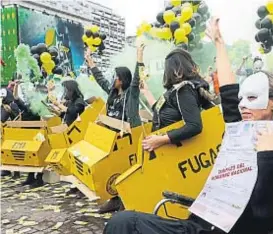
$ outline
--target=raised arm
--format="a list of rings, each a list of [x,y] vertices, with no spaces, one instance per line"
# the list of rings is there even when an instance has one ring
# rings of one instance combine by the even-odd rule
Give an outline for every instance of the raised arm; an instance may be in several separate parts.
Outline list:
[[[210,21],[210,25],[207,29],[206,33],[209,38],[213,41],[216,47],[216,63],[219,80],[219,83],[220,87],[225,86],[223,85],[235,84],[236,82],[235,77],[232,71],[231,65],[229,60],[227,50],[223,39],[219,28],[219,20],[218,18],[214,18]]]
[[[104,77],[102,73],[98,68],[92,58],[89,51],[88,50],[85,54],[85,58],[89,68],[90,68],[93,75],[96,81],[103,90],[108,94],[109,94],[111,89],[111,85],[109,81],[106,79]]]
[[[225,122],[236,122],[241,120],[241,116],[238,108],[239,102],[238,96],[239,90],[239,86],[236,82],[235,77],[232,71],[231,66],[225,44],[220,31],[219,26],[219,18],[213,18],[210,22],[210,24],[206,32],[207,36],[211,38],[214,43],[216,47],[216,63],[219,83],[220,89],[221,101]]]

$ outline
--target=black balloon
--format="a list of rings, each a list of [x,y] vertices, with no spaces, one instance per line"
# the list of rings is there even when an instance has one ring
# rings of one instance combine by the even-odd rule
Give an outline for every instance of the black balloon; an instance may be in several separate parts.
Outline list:
[[[196,23],[196,24],[200,24],[202,20],[202,16],[198,13],[194,13],[192,18],[195,19]]]
[[[272,28],[272,21],[268,18],[267,17],[261,20],[261,25],[260,23],[261,27],[261,28],[265,28],[270,29]]]
[[[265,54],[269,53],[270,51],[271,53],[272,47],[273,46],[267,46],[266,44],[262,44],[262,48],[263,48]]]
[[[198,8],[197,12],[202,15],[205,15],[208,11],[208,6],[204,1],[202,2],[201,2]]]
[[[181,13],[181,7],[179,6],[175,7],[173,7],[172,10],[175,14],[176,16]]]
[[[196,26],[196,20],[193,18],[191,18],[188,22],[191,26],[192,28]]]
[[[195,38],[195,34],[193,32],[189,34],[188,37],[189,42],[193,41]]]
[[[269,14],[268,10],[267,10],[266,6],[260,6],[258,9],[257,13],[260,18],[262,19]]]
[[[37,54],[38,53],[37,50],[37,46],[32,46],[30,50],[31,52],[31,54]]]
[[[169,4],[165,7],[165,11],[171,10],[173,7],[171,4]]]
[[[85,35],[89,38],[93,36],[93,34],[91,30],[86,30]]]
[[[190,2],[194,5],[192,6],[195,6],[201,3],[201,0],[192,0],[188,2]]]
[[[261,29],[261,20],[259,18],[255,23],[255,25],[257,29]]]
[[[106,34],[100,34],[100,38],[103,40],[105,40],[107,38]]]
[[[197,31],[200,33],[205,31],[206,29],[206,22],[202,22],[197,28]]]
[[[261,29],[260,29],[257,35],[258,39],[260,42],[264,42],[271,38],[272,36],[271,31],[269,29],[263,28]]]
[[[53,74],[63,75],[63,69],[60,67],[56,66],[53,70],[53,72],[52,70]]]
[[[42,43],[39,43],[37,46],[37,53],[39,54],[43,54],[41,53],[47,52],[47,48],[46,44]]]
[[[260,42],[260,40],[258,36],[258,32],[255,36],[255,38],[256,42]]]
[[[99,37],[99,33],[95,32],[97,33],[93,33],[93,37],[95,38]]]
[[[59,57],[54,57],[53,60],[55,63],[55,65],[57,65],[61,62],[60,61]]]
[[[210,13],[208,12],[204,15],[203,16],[203,20],[206,21],[210,18]]]
[[[38,54],[34,54],[33,57],[37,60],[39,61],[40,57],[40,55]]]
[[[160,12],[158,13],[156,18],[158,22],[162,25],[164,25],[165,21],[164,20],[163,14],[164,16],[164,12]]]
[[[161,24],[158,22],[154,22],[153,25],[153,27],[160,28]]]
[[[103,42],[102,42],[99,47],[98,50],[99,50],[99,54],[102,54],[102,51],[105,50],[105,46]]]
[[[48,50],[48,51],[51,55],[53,57],[57,57],[58,55],[58,49],[55,47],[50,47]]]
[[[176,30],[176,29],[180,28],[180,26],[179,22],[175,21],[173,21],[172,23],[171,21],[170,28],[170,29],[173,34]]]

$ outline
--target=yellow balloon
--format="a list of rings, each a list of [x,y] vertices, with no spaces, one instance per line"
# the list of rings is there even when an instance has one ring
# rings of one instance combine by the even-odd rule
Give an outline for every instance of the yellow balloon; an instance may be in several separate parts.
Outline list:
[[[142,36],[143,32],[141,28],[139,27],[138,26],[136,34],[138,37]]]
[[[185,7],[181,9],[181,13],[182,21],[184,22],[192,18],[193,14],[193,8],[188,6],[189,7]]]
[[[264,54],[264,49],[261,47],[260,46],[259,51],[261,54]]]
[[[92,25],[90,28],[90,30],[94,33],[98,32],[100,28],[96,25]]]
[[[176,44],[183,43],[189,44],[188,43],[188,38],[186,36],[184,37],[180,40],[176,40]]]
[[[172,37],[172,33],[170,29],[171,28],[163,28],[162,31],[162,35],[163,39],[170,40]]]
[[[273,14],[273,0],[269,0],[266,5],[266,7],[269,13],[272,14]]]
[[[48,52],[43,52],[40,57],[40,58],[43,64],[44,63],[49,63],[50,62],[52,57],[51,56]]]
[[[181,4],[182,0],[171,0],[171,3],[174,7],[182,5]]]
[[[97,49],[97,47],[91,46],[89,46],[89,48],[91,52],[95,52]]]
[[[183,22],[182,27],[185,31],[186,36],[187,35],[191,33],[192,29],[191,25],[188,23],[184,23]]]
[[[193,6],[193,10],[195,14],[198,10],[199,6],[199,5],[200,4]]]
[[[176,30],[174,34],[174,39],[175,37],[176,41],[180,41],[184,39],[182,38],[184,38],[186,34],[184,29],[182,28],[180,28]]]
[[[151,30],[152,26],[152,25],[146,22],[144,22],[141,24],[141,28],[143,32],[149,32]]]
[[[94,39],[93,42],[94,45],[99,46],[100,45],[102,41],[101,38],[98,37]]]
[[[94,44],[94,40],[91,36],[91,38],[88,38],[85,42],[88,46],[92,46]]]
[[[150,29],[149,33],[151,37],[156,37],[157,33],[157,29],[155,28],[151,28],[151,31]]]
[[[189,3],[184,3],[181,8],[182,9],[186,7],[193,7],[191,3],[187,2]]]
[[[84,42],[86,42],[88,38],[85,34],[82,36],[83,43]]]
[[[52,60],[51,60],[48,62],[43,64],[43,67],[47,73],[50,73],[53,69],[55,66],[55,62]]]
[[[170,24],[174,19],[175,21],[175,13],[171,10],[167,10],[169,11],[165,11],[163,16],[165,23]]]

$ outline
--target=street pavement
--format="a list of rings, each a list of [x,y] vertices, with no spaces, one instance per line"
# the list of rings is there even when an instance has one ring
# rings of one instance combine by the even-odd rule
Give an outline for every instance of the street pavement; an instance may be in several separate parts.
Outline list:
[[[21,186],[21,184],[26,178],[25,174],[19,179],[14,180],[10,177],[5,177],[1,179],[1,234],[20,234],[24,233],[29,234],[62,234],[102,234],[105,223],[110,218],[111,214],[101,215],[97,213],[98,206],[95,202],[91,202],[86,198],[79,198],[75,194],[67,196],[66,192],[70,190],[70,184],[64,183],[49,184],[37,189],[29,189],[29,186]]]

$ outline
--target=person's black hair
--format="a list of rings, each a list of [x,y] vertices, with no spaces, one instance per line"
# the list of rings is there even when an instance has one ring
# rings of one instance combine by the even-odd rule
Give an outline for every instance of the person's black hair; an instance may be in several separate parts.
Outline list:
[[[116,67],[115,70],[116,74],[120,81],[122,81],[122,87],[121,87],[123,91],[127,90],[130,86],[132,79],[132,75],[130,70],[126,67]]]
[[[197,88],[201,96],[208,100],[212,100],[216,98],[213,95],[209,93],[209,84],[200,76],[199,72],[199,68],[197,64],[193,60],[190,54],[186,50],[180,49],[176,49],[167,55],[165,62],[165,67],[163,80],[163,84],[164,88],[169,89],[173,87],[173,85],[180,83],[183,81],[190,81],[194,83],[194,84],[198,83]]]
[[[253,61],[254,64],[256,61],[263,61],[261,57],[257,56],[256,56]]]
[[[67,89],[66,90],[72,93],[72,100],[67,96],[65,96],[65,99],[70,101],[74,101],[79,98],[84,99],[84,97],[82,93],[79,88],[79,86],[77,82],[73,80],[67,80],[62,83],[63,87]]]
[[[4,104],[8,104],[9,105],[14,101],[14,97],[12,92],[7,88],[4,88],[7,90],[7,94],[6,97],[3,98],[2,103]]]

